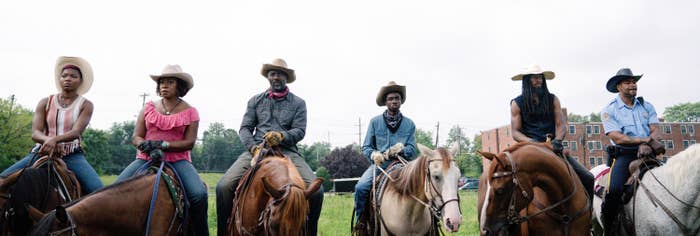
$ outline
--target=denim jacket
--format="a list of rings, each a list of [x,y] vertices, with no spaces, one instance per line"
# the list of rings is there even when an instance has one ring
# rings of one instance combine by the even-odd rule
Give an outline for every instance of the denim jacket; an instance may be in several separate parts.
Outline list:
[[[371,155],[373,151],[378,151],[383,152],[385,151],[395,144],[400,142],[404,144],[403,155],[402,155],[405,159],[410,160],[414,159],[416,154],[415,133],[415,125],[412,120],[405,116],[403,116],[399,129],[395,133],[391,133],[386,125],[382,115],[378,115],[370,121],[362,149],[363,154],[372,164]]]

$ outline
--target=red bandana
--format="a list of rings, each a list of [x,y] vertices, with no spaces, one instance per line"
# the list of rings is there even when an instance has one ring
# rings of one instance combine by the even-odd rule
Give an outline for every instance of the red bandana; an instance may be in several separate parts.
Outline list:
[[[269,89],[269,94],[268,96],[269,98],[278,99],[284,98],[288,93],[290,88],[286,87],[285,88],[282,92],[275,92],[271,89]]]

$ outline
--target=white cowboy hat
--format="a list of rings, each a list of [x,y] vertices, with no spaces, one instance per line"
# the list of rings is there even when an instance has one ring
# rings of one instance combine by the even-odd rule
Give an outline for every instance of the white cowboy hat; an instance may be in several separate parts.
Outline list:
[[[77,90],[78,94],[82,95],[88,92],[92,85],[94,78],[92,69],[89,63],[85,60],[79,57],[70,57],[62,56],[57,59],[55,70],[55,76],[56,86],[59,91],[63,90],[60,81],[63,70],[66,66],[74,66],[79,68],[81,74],[82,82],[80,86]]]
[[[545,71],[538,65],[531,65],[522,69],[524,70],[519,74],[512,77],[512,80],[515,81],[522,80],[525,75],[543,74],[546,80],[550,80],[554,79],[555,75],[555,73],[551,71]]]
[[[277,59],[273,59],[272,62],[263,64],[261,71],[262,76],[266,78],[267,78],[267,74],[269,70],[279,70],[285,72],[287,75],[287,83],[293,83],[296,79],[294,70],[289,68],[288,68],[287,64],[284,59],[278,58]]]
[[[396,84],[394,81],[390,81],[387,86],[383,86],[380,90],[377,96],[376,101],[377,105],[380,106],[384,106],[386,103],[386,96],[388,93],[397,92],[402,95],[401,96],[401,104],[405,103],[406,97],[406,88],[407,87]]]
[[[182,68],[178,65],[177,64],[171,65],[169,64],[165,66],[160,75],[150,75],[151,78],[157,83],[160,78],[168,77],[169,78],[176,78],[182,80],[186,85],[187,86],[186,91],[188,91],[194,86],[192,77],[190,74],[183,72]]]

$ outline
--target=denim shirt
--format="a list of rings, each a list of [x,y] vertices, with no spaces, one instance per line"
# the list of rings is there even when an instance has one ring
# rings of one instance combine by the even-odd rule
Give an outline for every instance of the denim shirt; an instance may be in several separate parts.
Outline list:
[[[253,146],[262,142],[264,134],[269,131],[278,131],[282,133],[283,137],[281,144],[281,148],[297,152],[296,144],[304,138],[307,120],[307,111],[305,101],[290,92],[283,99],[273,99],[268,97],[268,90],[263,93],[253,96],[248,102],[246,111],[243,118],[239,132],[240,139],[244,146],[249,149]]]
[[[416,154],[415,133],[415,125],[412,120],[405,116],[403,116],[399,129],[394,133],[390,132],[384,120],[383,115],[380,115],[375,117],[370,121],[362,149],[363,150],[363,154],[372,164],[371,155],[373,151],[378,151],[383,152],[385,151],[395,144],[400,142],[404,144],[403,157],[408,160],[413,160]]]
[[[602,110],[601,115],[603,126],[606,134],[616,131],[621,133],[629,137],[637,137],[642,138],[650,136],[650,125],[659,123],[658,117],[654,107],[651,103],[645,101],[643,105],[636,98],[632,108],[626,105],[618,95],[613,101],[612,101]],[[614,144],[614,143],[611,139],[611,143]]]

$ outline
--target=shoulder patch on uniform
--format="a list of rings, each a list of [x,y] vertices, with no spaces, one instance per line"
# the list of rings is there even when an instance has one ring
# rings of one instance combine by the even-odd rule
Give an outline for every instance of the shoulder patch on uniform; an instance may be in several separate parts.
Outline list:
[[[608,113],[604,112],[602,114],[602,119],[603,121],[607,121],[609,118],[609,117]]]

